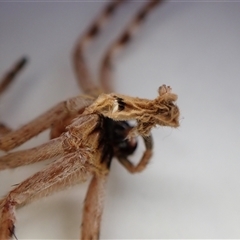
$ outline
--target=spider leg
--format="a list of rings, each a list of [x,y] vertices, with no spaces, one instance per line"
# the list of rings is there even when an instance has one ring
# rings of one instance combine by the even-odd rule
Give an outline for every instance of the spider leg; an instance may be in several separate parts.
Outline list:
[[[150,135],[147,137],[143,137],[144,142],[146,149],[138,164],[136,166],[127,159],[126,157],[122,156],[118,156],[117,158],[122,165],[131,173],[137,173],[143,171],[146,167],[149,162],[152,155],[153,141],[152,136]]]
[[[19,208],[28,204],[35,201],[40,199],[51,195],[55,193],[63,190],[69,187],[71,187],[84,181],[78,175],[83,173],[81,171],[77,171],[68,176],[64,179],[42,190],[35,194],[34,194],[27,199],[25,199],[25,201],[21,203],[22,204],[16,207]],[[1,204],[1,199],[0,201],[0,206]]]
[[[0,170],[19,167],[20,166],[26,165],[45,160],[53,157],[60,156],[64,154],[64,150],[62,145],[63,139],[64,138],[60,137],[49,141],[48,142],[36,147],[29,149],[15,152],[7,154],[1,157],[0,158]]]
[[[20,184],[14,189],[1,201],[0,230],[0,239],[10,239],[14,232],[14,225],[16,221],[15,208],[25,202],[37,193],[38,193],[60,182],[66,181],[67,178],[74,173],[79,176],[79,180],[85,181],[88,174],[94,171],[93,167],[89,164],[84,164],[89,160],[89,156],[83,151],[79,150],[77,154],[75,153],[71,153],[61,158],[42,171],[40,171],[24,181]]]
[[[1,80],[0,83],[0,95],[8,88],[15,79],[15,77],[22,71],[25,66],[27,62],[27,58],[26,57],[22,57],[16,62],[8,72],[7,71]]]
[[[5,125],[6,124],[0,123],[0,136],[5,135],[11,132],[12,130],[12,129]]]
[[[27,58],[26,57],[22,57],[15,63],[9,71],[7,71],[0,81],[0,96],[6,91],[15,79],[17,75],[22,71],[25,66],[27,62]],[[0,123],[0,135],[4,135],[12,131],[12,129],[5,125],[6,124]]]
[[[84,35],[82,35],[78,41],[74,49],[73,56],[73,64],[76,76],[77,76],[78,83],[85,93],[96,97],[103,91],[93,83],[91,75],[85,60],[84,54],[84,50],[90,42],[96,38],[106,23],[107,21],[114,13],[119,4],[123,2],[125,0],[116,0],[109,3],[91,25]]]
[[[92,78],[85,59],[84,52],[85,48],[97,37],[106,23],[109,19],[114,13],[119,4],[125,0],[116,0],[109,3],[91,25],[87,31],[79,38],[73,52],[73,64],[78,83],[82,89],[85,93],[91,96],[96,97],[103,91],[93,83]],[[55,138],[61,135],[61,133],[65,131],[66,126],[68,126],[77,115],[72,115],[68,116],[59,119],[59,121],[55,121],[51,126],[50,139]]]
[[[128,25],[126,28],[116,41],[112,43],[106,52],[105,56],[103,58],[100,69],[100,82],[103,89],[108,93],[113,92],[112,88],[110,85],[110,83],[112,79],[112,71],[113,59],[118,52],[128,44],[135,33],[147,16],[159,3],[163,1],[164,0],[151,0],[153,1],[148,1],[140,10]]]
[[[83,112],[84,108],[92,103],[93,99],[89,97],[83,96],[79,96],[67,100],[58,104],[54,107],[22,127],[5,135],[0,138],[0,150],[8,151],[22,144],[33,137],[37,135],[51,126],[55,121],[59,121],[59,119],[63,119],[68,116]]]
[[[105,192],[107,179],[107,175],[101,176],[94,175],[89,186],[87,194],[85,200],[83,216],[82,223],[81,240],[90,239],[94,240],[99,239],[100,229],[101,218],[103,210],[104,204]]]

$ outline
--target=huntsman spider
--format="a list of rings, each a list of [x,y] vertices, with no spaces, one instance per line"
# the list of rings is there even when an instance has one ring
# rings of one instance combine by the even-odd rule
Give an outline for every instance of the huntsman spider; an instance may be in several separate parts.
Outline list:
[[[0,127],[0,149],[4,151],[12,150],[50,127],[50,141],[30,149],[8,153],[0,158],[0,170],[8,169],[43,161],[47,159],[54,158],[53,162],[44,169],[36,173],[21,183],[15,186],[0,202],[0,240],[16,237],[14,230],[16,221],[15,209],[21,206],[86,180],[88,176],[92,176],[84,204],[80,239],[100,239],[100,226],[104,203],[105,187],[113,158],[117,159],[130,173],[138,173],[145,169],[152,155],[153,141],[151,135],[151,129],[157,125],[173,127],[179,127],[179,110],[175,102],[178,96],[172,93],[170,87],[163,85],[159,88],[157,97],[152,100],[137,98],[114,93],[110,85],[112,77],[112,65],[114,57],[119,50],[129,43],[136,29],[148,15],[161,1],[150,1],[140,10],[117,40],[107,50],[101,65],[100,82],[100,87],[96,86],[92,80],[84,56],[84,49],[98,34],[112,14],[123,1],[111,1],[85,33],[77,42],[73,52],[73,61],[76,77],[85,95],[74,97],[60,103],[30,122],[16,130],[12,130],[2,123]],[[0,87],[0,94],[6,89],[25,64],[27,59],[23,58],[3,77]],[[138,163],[134,165],[128,158],[137,148],[136,136],[142,136],[146,149]],[[126,121],[135,119],[136,125],[132,126]]]

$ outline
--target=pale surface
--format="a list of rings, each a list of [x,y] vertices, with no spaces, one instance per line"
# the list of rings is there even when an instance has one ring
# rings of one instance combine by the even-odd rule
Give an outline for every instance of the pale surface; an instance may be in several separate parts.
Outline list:
[[[239,39],[240,3],[200,2],[175,2],[166,3],[154,12],[127,51],[119,56],[115,69],[115,89],[119,93],[148,98],[155,98],[158,87],[164,83],[171,86],[179,96],[178,104],[181,110],[181,126],[177,130],[161,128],[154,130],[155,154],[148,168],[144,173],[135,176],[128,174],[115,160],[112,166],[107,192],[107,199],[103,218],[101,237],[106,239],[127,238],[240,238],[240,132],[239,128],[240,118],[239,107],[240,99],[239,68],[240,56]],[[79,93],[74,77],[71,64],[71,53],[73,45],[79,35],[88,25],[105,2],[84,2],[58,3],[53,1],[49,3],[45,2],[0,3],[0,53],[1,59],[0,70],[1,74],[19,57],[26,54],[32,59],[28,67],[11,88],[1,99],[0,112],[1,120],[16,128],[27,122],[58,102]],[[18,221],[16,227],[17,238],[60,239],[78,239],[82,204],[87,184],[70,189],[35,203],[18,211]],[[113,39],[141,2],[123,5],[117,15],[101,37],[88,52],[88,58],[95,73],[103,49],[109,41],[109,35]],[[18,183],[46,164],[41,164],[0,173],[0,195],[3,196],[14,184]],[[46,132],[20,148],[26,148],[47,141],[48,136]],[[140,146],[138,156],[144,150]]]

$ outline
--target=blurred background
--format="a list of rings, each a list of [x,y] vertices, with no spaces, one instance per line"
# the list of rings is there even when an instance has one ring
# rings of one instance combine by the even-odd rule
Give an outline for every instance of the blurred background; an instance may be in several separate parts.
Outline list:
[[[181,113],[181,126],[177,129],[159,127],[153,131],[155,149],[153,158],[147,169],[142,174],[130,175],[117,161],[113,161],[109,178],[106,201],[101,230],[101,239],[195,238],[240,238],[240,146],[240,115],[239,110],[240,92],[240,49],[239,45],[240,3],[232,1],[167,1],[154,11],[141,28],[131,44],[116,58],[114,87],[116,92],[151,99],[156,98],[158,87],[164,83],[171,86],[174,92],[179,96],[178,103]],[[0,99],[0,120],[15,128],[20,127],[60,101],[81,93],[76,82],[72,67],[72,51],[77,39],[84,31],[105,5],[107,1],[0,1],[0,72],[4,74],[18,58],[24,55],[29,56],[30,63],[14,84]],[[79,239],[82,206],[88,182],[21,208],[17,213],[16,236],[20,239]],[[97,40],[86,51],[87,58],[94,75],[97,79],[99,62],[108,44],[114,40],[145,1],[129,1],[121,6]],[[0,172],[0,197],[4,196],[10,189],[12,185],[20,182],[48,164],[44,162],[39,164]],[[47,131],[17,149],[24,149],[38,145],[49,140]],[[134,163],[138,160],[144,149],[140,140],[138,151],[133,157]]]

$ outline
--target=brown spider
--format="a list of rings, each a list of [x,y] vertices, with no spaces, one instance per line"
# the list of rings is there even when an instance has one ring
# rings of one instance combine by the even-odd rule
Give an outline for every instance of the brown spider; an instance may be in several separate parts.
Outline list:
[[[15,208],[85,180],[90,174],[92,178],[85,200],[83,214],[81,239],[99,239],[101,217],[103,209],[105,186],[113,156],[130,172],[135,173],[144,170],[152,155],[152,139],[150,133],[151,129],[157,125],[179,127],[179,109],[174,103],[177,99],[177,95],[171,93],[171,88],[163,85],[159,88],[157,97],[153,100],[144,99],[112,93],[112,89],[109,84],[112,74],[111,65],[116,52],[128,43],[136,29],[142,22],[150,11],[160,2],[154,0],[147,3],[139,12],[123,33],[109,48],[102,62],[100,78],[101,88],[93,84],[84,58],[83,51],[88,43],[97,36],[106,21],[114,12],[116,8],[122,1],[114,1],[109,3],[87,32],[79,40],[74,51],[74,66],[78,81],[86,95],[77,96],[60,103],[34,120],[15,131],[11,130],[2,123],[0,127],[0,149],[8,151],[22,144],[46,129],[51,127],[50,141],[34,148],[10,153],[0,158],[0,170],[22,166],[52,158],[57,159],[46,168],[38,172],[18,185],[3,198],[0,202],[1,217],[0,222],[0,239],[9,239],[14,235],[15,215]],[[127,158],[135,151],[137,145],[135,137],[139,135],[143,137],[146,149],[139,162],[135,167]],[[21,59],[5,77],[0,86],[0,93],[4,91],[24,65],[27,60]],[[136,120],[136,126],[132,127],[125,121]]]

